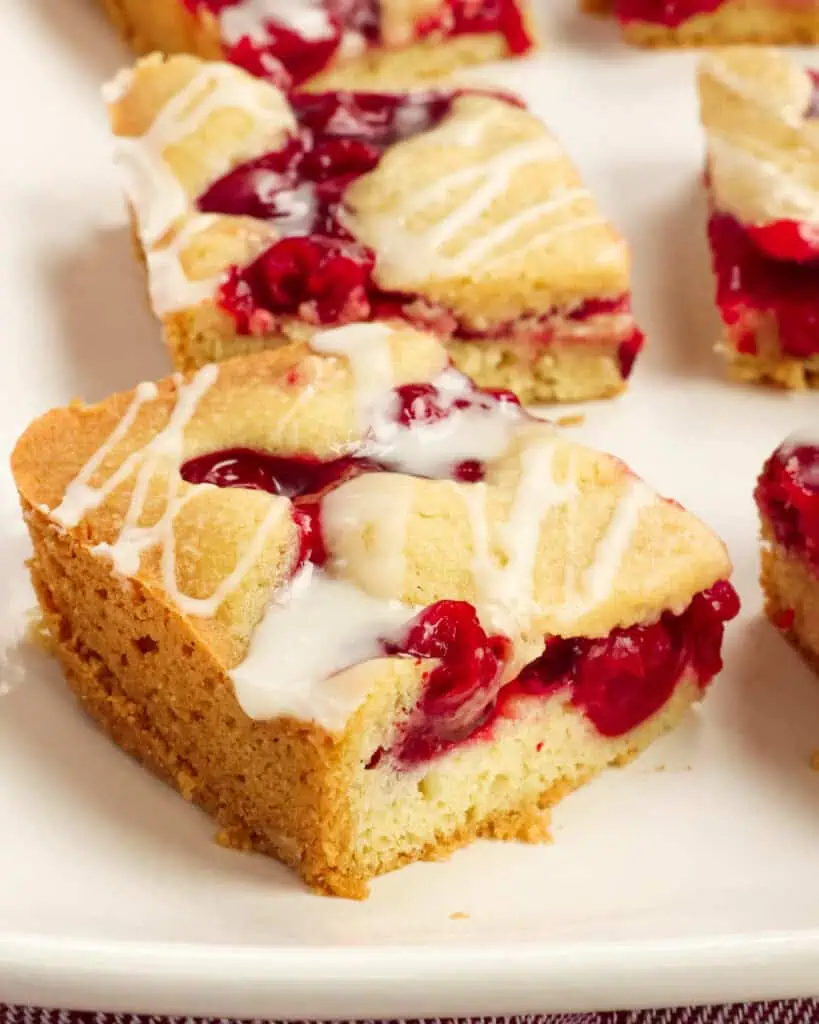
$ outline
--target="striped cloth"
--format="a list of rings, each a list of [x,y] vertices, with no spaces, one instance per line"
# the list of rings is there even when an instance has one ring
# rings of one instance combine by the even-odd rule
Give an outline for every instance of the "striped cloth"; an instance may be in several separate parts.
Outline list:
[[[462,1024],[819,1024],[819,1001],[810,999],[793,1001],[657,1010],[548,1015],[544,1016],[496,1017],[479,1018]],[[162,1018],[122,1014],[111,1014],[38,1009],[0,1004],[0,1024],[232,1024],[224,1020],[205,1020],[181,1017]],[[450,1019],[427,1019],[423,1021],[402,1021],[401,1024],[460,1024]],[[380,1024],[380,1022],[368,1021],[361,1024]],[[306,1021],[295,1024],[310,1024]]]

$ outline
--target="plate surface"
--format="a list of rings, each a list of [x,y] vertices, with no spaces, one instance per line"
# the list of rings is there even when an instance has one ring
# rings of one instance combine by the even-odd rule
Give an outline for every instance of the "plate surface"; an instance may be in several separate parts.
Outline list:
[[[564,138],[605,208],[634,243],[636,306],[652,343],[624,400],[589,407],[576,436],[620,454],[660,490],[676,497],[713,525],[729,542],[745,612],[729,631],[724,674],[701,712],[627,771],[614,771],[558,808],[552,847],[477,844],[445,863],[413,866],[375,883],[370,901],[361,905],[311,896],[277,863],[218,849],[208,820],[124,757],[82,717],[47,658],[20,645],[11,649],[0,712],[0,999],[99,1009],[282,1017],[454,1015],[598,1008],[819,993],[819,775],[808,766],[819,739],[819,686],[760,616],[752,486],[763,459],[787,432],[816,418],[818,398],[739,389],[725,383],[711,345],[717,334],[707,260],[691,54],[644,54],[621,47],[611,26],[575,15],[573,0],[549,0],[550,51],[499,73],[500,82],[519,90]],[[0,282],[0,448],[6,452],[30,418],[75,396],[93,399],[168,370],[130,249],[98,88],[124,57],[103,18],[88,0],[24,0],[4,5],[0,65],[6,70],[0,190],[4,203]],[[32,599],[21,566],[26,544],[8,471],[0,475],[0,565],[3,643],[13,638]]]

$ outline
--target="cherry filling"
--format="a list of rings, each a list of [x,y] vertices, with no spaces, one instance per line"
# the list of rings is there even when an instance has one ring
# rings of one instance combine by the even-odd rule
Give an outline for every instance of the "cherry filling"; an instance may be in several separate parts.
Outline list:
[[[751,231],[730,215],[715,213],[710,216],[708,230],[717,285],[717,300],[723,320],[737,350],[746,354],[757,354],[756,333],[767,320],[775,323],[779,346],[783,353],[801,358],[819,354],[819,257],[803,262],[773,258],[758,247]],[[776,232],[778,226],[774,225],[766,231]]]
[[[384,292],[373,280],[374,253],[351,236],[340,221],[345,188],[377,165],[386,147],[435,127],[446,115],[461,91],[407,95],[344,92],[294,95],[291,99],[301,132],[280,150],[244,164],[214,183],[197,201],[200,211],[271,220],[282,237],[246,268],[232,268],[219,293],[220,304],[232,315],[240,332],[262,334],[274,328],[278,317],[295,316],[316,324],[335,324],[401,315],[404,307],[419,297]]]
[[[412,764],[431,759],[473,736],[492,716],[504,665],[511,652],[510,641],[501,635],[487,635],[480,624],[474,607],[467,602],[443,600],[421,611],[400,639],[383,641],[384,652],[391,655],[402,654],[417,658],[438,659],[439,663],[426,677],[422,695],[397,745],[390,751],[391,759],[403,764]]]
[[[278,17],[260,18],[255,30],[225,42],[224,49],[229,60],[255,75],[271,78],[281,85],[298,85],[327,68],[345,48],[345,44],[357,51],[382,44],[380,0],[322,0],[315,13],[327,19],[322,30],[301,34],[297,27],[297,14],[302,13],[309,17],[310,11],[298,11],[298,0],[289,0],[295,9],[291,18]],[[430,37],[444,38],[468,34],[500,33],[512,54],[524,54],[534,45],[516,0],[443,0],[433,16],[424,19],[415,27],[415,39]],[[218,17],[231,9],[244,7],[248,0],[181,0],[193,12],[207,11]],[[247,11],[248,20],[254,13]]]
[[[290,498],[294,505],[294,519],[299,530],[300,546],[294,571],[307,560],[321,566],[328,558],[321,535],[320,506],[322,497],[329,491],[345,482],[365,473],[382,471],[384,467],[365,457],[350,456],[324,461],[308,455],[282,457],[259,451],[239,448],[217,451],[187,461],[181,468],[181,476],[189,483],[258,490]]]
[[[547,637],[544,653],[508,684],[500,685],[503,668],[510,652],[509,641],[501,636],[485,634],[470,603],[443,600],[423,610],[399,640],[384,640],[385,653],[437,659],[439,663],[427,676],[420,699],[390,751],[377,751],[370,764],[378,763],[385,754],[399,767],[412,766],[449,751],[467,741],[490,738],[496,721],[516,715],[516,703],[525,696],[549,697],[565,691],[570,704],[582,711],[601,736],[618,737],[628,733],[661,709],[686,671],[691,670],[703,690],[722,667],[721,648],[725,623],[739,614],[739,600],[730,582],[722,581],[696,596],[680,616],[666,611],[655,624],[613,630],[605,639]]]
[[[187,483],[263,491],[289,498],[294,504],[294,518],[299,529],[300,549],[295,569],[308,560],[322,566],[328,559],[321,532],[321,501],[328,492],[362,474],[387,471],[391,468],[358,451],[329,460],[322,460],[310,454],[282,456],[248,448],[233,448],[215,451],[187,460],[179,471]],[[444,394],[432,383],[409,384],[393,389],[394,402],[389,403],[395,422],[408,430],[429,425],[466,410],[478,410],[491,417],[503,406],[519,406],[518,398],[510,392],[477,389],[464,377],[463,390],[454,397]],[[452,465],[450,478],[463,482],[476,482],[484,479],[485,467],[481,461],[471,459]]]
[[[803,558],[819,573],[819,447],[811,444],[785,443],[771,456],[764,467],[755,491],[755,498],[760,512],[773,531],[776,542],[787,550]]]
[[[245,267],[231,267],[217,297],[241,333],[264,334],[275,329],[279,320],[294,316],[312,324],[333,325],[377,319],[401,318],[446,337],[473,340],[520,336],[521,342],[547,346],[559,331],[553,314],[523,317],[520,325],[506,323],[478,332],[460,323],[452,312],[415,294],[384,291],[374,279],[375,254],[351,235],[342,222],[345,189],[357,178],[375,168],[387,146],[437,126],[463,91],[405,95],[343,92],[294,95],[291,101],[300,125],[300,133],[279,150],[243,164],[212,184],[197,202],[201,211],[273,221],[281,238]],[[628,295],[586,302],[557,320],[584,321],[603,315],[631,314]],[[627,379],[645,339],[636,326],[619,346],[618,359],[622,376]],[[514,98],[500,95],[499,99],[516,104]]]
[[[636,21],[660,25],[670,28],[676,28],[697,15],[710,14],[717,10],[726,0],[614,0],[614,11],[620,21],[625,24]]]

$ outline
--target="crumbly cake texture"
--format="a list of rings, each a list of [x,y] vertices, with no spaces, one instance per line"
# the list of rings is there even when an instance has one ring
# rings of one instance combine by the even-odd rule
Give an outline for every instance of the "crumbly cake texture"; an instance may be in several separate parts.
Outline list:
[[[379,0],[378,42],[368,41],[357,31],[346,32],[341,44],[324,68],[296,84],[311,90],[346,88],[394,88],[443,79],[460,69],[526,53],[537,45],[537,30],[528,0],[504,0],[500,6],[515,7],[520,24],[512,28],[509,38],[499,31],[463,32],[451,35],[444,28],[451,20],[444,0]],[[243,51],[235,49],[243,35],[261,42],[262,48],[275,55],[258,0],[239,0],[220,16],[208,11],[206,2],[197,6],[184,0],[101,0],[102,5],[130,48],[140,56],[156,51],[168,54],[188,53],[208,60],[241,59]],[[288,0],[288,4],[269,4],[268,16],[290,33],[305,34],[307,42],[321,42],[322,31],[330,31],[323,5],[315,0]],[[425,38],[419,38],[419,27],[438,19],[443,30],[423,30]],[[247,55],[249,65],[259,60],[251,50]]]
[[[819,672],[819,582],[813,570],[798,556],[787,551],[775,543],[770,525],[763,521],[760,581],[765,598],[765,613],[769,620],[796,649],[800,652],[814,669]]]
[[[149,57],[118,78],[106,91],[119,164],[138,242],[144,253],[153,308],[160,318],[173,360],[183,370],[277,345],[283,336],[301,340],[322,324],[395,316],[435,330],[448,342],[454,362],[480,384],[512,389],[526,402],[606,397],[622,391],[642,342],[629,305],[630,262],[626,245],[603,216],[562,149],[536,118],[508,98],[485,94],[409,94],[382,101],[396,104],[391,134],[379,156],[325,209],[322,188],[297,179],[273,200],[258,197],[272,182],[254,168],[293,143],[297,114],[277,89],[227,64],[204,64],[194,57]],[[314,145],[336,154],[362,143],[335,135]],[[316,205],[339,225],[330,240],[314,236],[323,222]],[[350,123],[349,100],[335,124]],[[355,242],[336,242],[340,230]],[[370,100],[355,103],[357,117]]]
[[[815,339],[815,299],[819,278],[815,273],[816,241],[819,237],[819,123],[815,116],[816,77],[778,50],[766,48],[737,47],[713,52],[701,61],[698,76],[700,110],[707,141],[706,181],[710,206],[709,234],[717,283],[717,299],[726,328],[719,348],[726,357],[730,374],[738,380],[795,389],[816,386],[819,375],[819,346]]]
[[[786,4],[778,0],[725,0],[712,10],[682,18],[674,18],[670,25],[666,20],[668,7],[659,1],[654,4],[646,0],[643,6],[649,14],[656,14],[656,21],[647,15],[644,19],[634,16],[622,20],[622,31],[626,40],[637,45],[649,47],[672,47],[723,46],[745,44],[809,44],[819,41],[819,11],[811,5]],[[581,0],[581,7],[592,13],[618,13],[618,0]]]
[[[700,618],[704,590],[722,587],[731,567],[722,543],[682,507],[657,496],[617,459],[575,445],[507,399],[483,393],[448,365],[446,352],[432,335],[368,323],[320,332],[313,339],[139,387],[91,407],[76,404],[48,413],[26,430],[11,462],[34,549],[31,570],[41,608],[71,689],[116,742],[217,819],[222,841],[274,855],[320,891],[360,898],[370,877],[414,860],[440,856],[478,836],[535,840],[546,837],[545,807],[607,766],[628,760],[678,720],[718,669],[722,623]],[[669,673],[658,698],[629,661],[615,698],[600,658],[630,656],[647,644]],[[569,656],[599,673],[585,705],[568,676],[549,686],[544,636],[563,673]],[[680,623],[696,621],[692,651],[668,655]],[[700,647],[707,632],[712,655],[703,663]],[[280,482],[255,490],[264,471]],[[236,474],[250,458],[251,469],[238,488]]]

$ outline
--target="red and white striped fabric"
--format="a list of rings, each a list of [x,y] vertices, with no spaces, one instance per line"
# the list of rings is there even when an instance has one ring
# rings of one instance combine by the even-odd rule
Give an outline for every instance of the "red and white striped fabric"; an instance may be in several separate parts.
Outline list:
[[[428,1019],[421,1021],[402,1021],[401,1024],[819,1024],[819,999],[656,1010],[548,1015],[531,1015],[516,1017],[486,1017],[460,1022],[449,1019]],[[38,1009],[0,1004],[0,1024],[232,1024],[222,1019],[206,1020],[182,1017],[161,1018],[124,1014],[111,1014]],[[360,1024],[382,1024],[382,1022],[367,1021]],[[295,1024],[311,1024],[305,1021]],[[255,1021],[248,1024],[263,1024]]]

